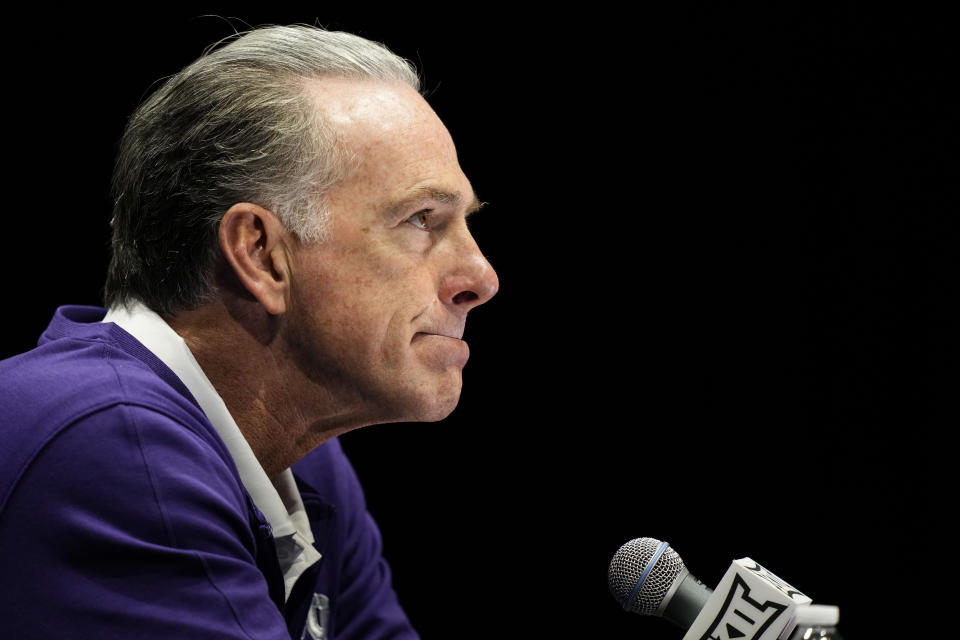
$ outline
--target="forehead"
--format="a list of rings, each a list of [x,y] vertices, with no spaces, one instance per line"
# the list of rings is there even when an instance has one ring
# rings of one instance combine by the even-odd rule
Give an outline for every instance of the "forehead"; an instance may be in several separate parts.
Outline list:
[[[453,142],[446,128],[424,99],[412,88],[403,83],[335,78],[312,80],[308,87],[325,122],[335,130],[339,140],[353,160],[353,168],[344,181],[329,194],[332,199],[348,196],[355,200],[362,195],[369,209],[417,193],[435,192],[460,193],[465,201],[473,201],[472,189],[460,168]]]
[[[324,78],[309,81],[307,87],[325,122],[335,130],[340,139],[352,152],[381,151],[386,147],[398,144],[410,146],[418,142],[436,145],[437,151],[446,146],[455,155],[452,141],[445,127],[432,109],[416,91],[404,83],[340,78]]]
[[[382,125],[383,130],[388,130],[401,122],[424,117],[433,111],[415,90],[401,82],[331,77],[306,80],[306,88],[316,104],[324,113],[327,120],[339,126],[349,127],[359,123],[369,122]]]

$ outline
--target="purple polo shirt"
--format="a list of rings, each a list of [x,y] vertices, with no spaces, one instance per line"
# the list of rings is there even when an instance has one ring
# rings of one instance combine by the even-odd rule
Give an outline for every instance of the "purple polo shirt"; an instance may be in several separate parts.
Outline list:
[[[105,310],[93,307],[61,307],[35,349],[0,363],[0,638],[182,638],[307,639],[321,621],[328,639],[417,638],[394,595],[378,529],[369,514],[355,473],[335,439],[319,447],[292,467],[322,559],[301,576],[285,604],[283,579],[268,523],[247,494],[227,449],[182,382],[161,361],[117,325],[100,322]]]

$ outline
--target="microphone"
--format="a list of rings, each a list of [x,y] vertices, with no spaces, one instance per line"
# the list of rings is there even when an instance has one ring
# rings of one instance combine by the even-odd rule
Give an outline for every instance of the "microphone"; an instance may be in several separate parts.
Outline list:
[[[651,538],[638,538],[623,544],[613,557],[608,568],[608,585],[612,594],[625,610],[640,614],[663,617],[685,630],[684,640],[731,640],[741,638],[755,640],[797,640],[811,638],[815,632],[818,640],[840,640],[836,630],[839,614],[837,606],[813,605],[811,599],[748,557],[734,560],[715,590],[708,588],[688,571],[679,555],[667,543]]]
[[[652,615],[665,618],[683,629],[691,626],[713,592],[688,571],[678,553],[666,543],[652,538],[637,538],[624,543],[613,557],[608,568],[608,586],[612,594],[625,610],[644,615]]]

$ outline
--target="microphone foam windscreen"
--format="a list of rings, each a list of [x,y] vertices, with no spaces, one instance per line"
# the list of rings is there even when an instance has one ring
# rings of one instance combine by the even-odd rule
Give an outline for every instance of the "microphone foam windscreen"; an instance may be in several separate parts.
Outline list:
[[[612,559],[608,569],[608,585],[612,594],[624,609],[644,615],[654,615],[657,611],[673,583],[684,568],[684,564],[679,555],[669,546],[659,555],[652,567],[649,566],[663,543],[653,538],[638,538],[629,541],[620,547]],[[634,591],[645,572],[647,574],[634,596]]]

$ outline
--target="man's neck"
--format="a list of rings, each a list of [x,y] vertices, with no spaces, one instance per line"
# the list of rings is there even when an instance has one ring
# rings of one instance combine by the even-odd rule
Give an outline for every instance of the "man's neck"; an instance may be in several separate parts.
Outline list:
[[[370,423],[361,418],[358,412],[345,408],[343,402],[305,377],[286,352],[281,335],[281,318],[267,314],[255,302],[218,300],[165,319],[169,325],[185,342],[225,404],[266,473],[272,478],[324,442],[345,432]]]

